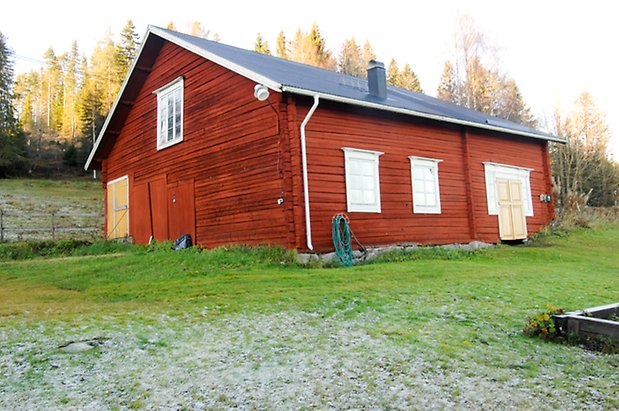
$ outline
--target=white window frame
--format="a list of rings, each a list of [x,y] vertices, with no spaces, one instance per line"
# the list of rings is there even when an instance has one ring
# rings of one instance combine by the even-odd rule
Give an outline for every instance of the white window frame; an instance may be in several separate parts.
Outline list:
[[[157,151],[179,143],[183,141],[184,113],[184,80],[182,76],[165,85],[152,93],[157,95]],[[178,91],[180,91],[180,134],[171,140],[167,140],[167,128],[162,129],[162,113],[165,105],[165,109],[168,110],[167,103],[169,95],[173,95]],[[177,124],[176,121],[176,111],[175,111],[172,118],[174,119],[173,132],[175,132]],[[173,105],[173,110],[177,110],[176,104]],[[162,135],[165,131],[166,135]]]
[[[412,203],[413,201],[413,213],[418,214],[441,214],[440,190],[439,183],[439,179],[438,164],[444,160],[414,156],[409,156],[411,167]],[[435,205],[433,206],[422,205],[417,203],[416,198],[419,198],[422,191],[420,188],[415,186],[415,168],[419,169],[422,168],[426,168],[431,170],[434,177],[434,181]]]
[[[346,147],[342,147],[345,157],[346,196],[347,200],[347,212],[366,212],[381,213],[379,165],[379,157],[385,153],[381,152]],[[351,195],[353,176],[351,173],[351,162],[358,161],[368,161],[372,162],[373,170],[373,184],[375,188],[375,194],[373,203],[363,202],[361,203],[352,201],[353,196]]]
[[[521,184],[522,195],[524,211],[524,215],[529,217],[534,216],[533,205],[530,182],[530,173],[534,169],[490,162],[483,162],[485,169],[485,178],[487,199],[488,215],[498,215],[499,209],[497,195],[497,179],[519,180]]]

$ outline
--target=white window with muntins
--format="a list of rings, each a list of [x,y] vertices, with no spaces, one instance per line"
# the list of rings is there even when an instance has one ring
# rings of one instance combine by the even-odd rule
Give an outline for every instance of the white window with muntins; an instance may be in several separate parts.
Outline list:
[[[522,205],[525,216],[534,216],[530,182],[530,173],[533,169],[489,162],[484,162],[488,213],[490,215],[499,215],[499,200],[498,195],[497,180],[507,180],[518,181],[521,192]]]
[[[413,156],[409,156],[411,167],[412,190],[413,204],[413,212],[421,214],[441,214],[441,209],[439,184],[438,165],[442,160]]]
[[[180,77],[170,83],[154,92],[157,96],[157,149],[159,150],[181,142],[183,139],[183,106],[184,82],[182,77]]]
[[[379,156],[384,153],[381,152],[346,147],[342,149],[345,155],[345,164],[346,186],[347,212],[370,212],[381,213],[379,169]]]

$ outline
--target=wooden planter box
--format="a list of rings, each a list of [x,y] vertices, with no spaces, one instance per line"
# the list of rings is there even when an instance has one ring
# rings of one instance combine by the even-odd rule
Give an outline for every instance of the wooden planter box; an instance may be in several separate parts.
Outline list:
[[[619,315],[619,303],[612,304],[601,306],[554,316],[555,323],[562,332],[569,334],[573,334],[579,337],[605,337],[610,338],[619,343],[619,321],[615,321]],[[610,321],[611,316],[614,320]]]

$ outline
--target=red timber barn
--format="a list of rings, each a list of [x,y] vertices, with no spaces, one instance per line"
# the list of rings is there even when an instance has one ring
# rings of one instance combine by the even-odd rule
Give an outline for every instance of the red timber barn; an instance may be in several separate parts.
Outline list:
[[[201,246],[213,247],[225,244],[274,244],[301,251],[332,251],[331,224],[333,215],[345,212],[358,239],[366,245],[405,243],[441,244],[522,239],[549,223],[553,217],[548,141],[562,141],[555,136],[417,93],[386,85],[384,65],[371,61],[366,80],[257,53],[151,26],[89,157],[85,169],[101,169],[105,196],[105,230],[108,238],[132,237],[136,243],[177,238],[186,232]]]

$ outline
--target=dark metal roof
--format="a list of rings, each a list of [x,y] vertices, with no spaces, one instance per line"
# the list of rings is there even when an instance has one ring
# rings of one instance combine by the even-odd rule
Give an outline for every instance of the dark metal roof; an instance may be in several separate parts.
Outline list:
[[[379,99],[369,94],[367,79],[360,78],[259,53],[169,30],[151,27],[152,32],[181,45],[188,46],[195,52],[203,51],[206,55],[215,55],[239,67],[240,74],[250,75],[255,74],[264,79],[271,80],[271,84],[266,85],[279,91],[300,92],[307,94],[319,93],[322,98],[339,97],[352,104],[368,105],[392,111],[411,112],[408,114],[425,114],[432,118],[448,121],[450,119],[487,129],[493,129],[545,139],[561,141],[558,137],[514,122],[495,117],[423,94],[388,85],[387,99]]]
[[[278,92],[286,92],[317,97],[324,99],[419,117],[522,136],[561,142],[565,140],[551,134],[472,110],[422,94],[391,86],[387,86],[387,98],[381,99],[369,94],[367,80],[239,48],[177,32],[153,26],[149,26],[137,56],[124,81],[86,163],[85,169],[100,166],[100,161],[95,158],[100,149],[113,119],[117,122],[124,110],[119,107],[119,103],[128,91],[127,84],[131,81],[139,81],[134,72],[139,61],[145,64],[143,53],[144,49],[156,47],[157,42],[150,38],[156,36],[182,47],[267,87]]]

